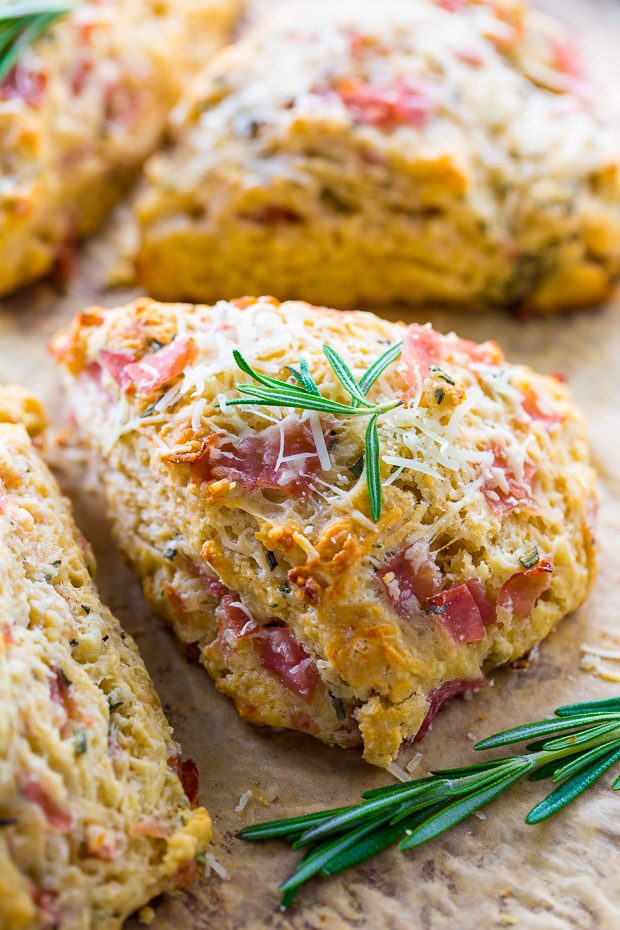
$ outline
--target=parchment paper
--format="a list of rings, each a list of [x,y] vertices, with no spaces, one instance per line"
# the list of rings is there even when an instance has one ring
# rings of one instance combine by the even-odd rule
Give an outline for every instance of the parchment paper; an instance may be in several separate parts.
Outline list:
[[[178,738],[200,769],[202,799],[213,815],[215,830],[212,852],[231,877],[226,882],[213,874],[179,895],[156,902],[155,930],[264,930],[343,930],[350,927],[366,930],[445,930],[514,926],[536,930],[618,930],[620,924],[620,797],[609,790],[609,775],[565,811],[536,828],[524,825],[525,812],[548,791],[547,782],[519,785],[485,809],[486,819],[473,818],[413,853],[386,852],[357,870],[307,885],[290,913],[280,914],[277,886],[290,872],[297,856],[281,843],[250,845],[235,839],[234,832],[247,823],[350,803],[365,789],[390,783],[392,776],[363,762],[358,752],[326,748],[310,737],[254,727],[239,720],[231,701],[218,693],[201,666],[188,666],[170,636],[147,611],[137,581],[123,565],[106,528],[99,494],[77,461],[56,468],[62,485],[73,500],[77,521],[94,546],[99,564],[98,581],[103,598],[138,641]],[[497,338],[512,361],[526,361],[540,370],[565,373],[588,420],[594,461],[601,479],[600,575],[586,605],[564,621],[542,646],[538,658],[525,669],[497,671],[493,685],[467,701],[456,699],[439,715],[425,740],[399,757],[403,767],[419,749],[423,755],[416,777],[433,768],[481,760],[472,750],[473,741],[503,728],[550,714],[559,703],[620,694],[620,687],[580,669],[580,643],[620,647],[620,296],[603,309],[554,320],[521,322],[500,314],[392,313],[391,317],[432,321],[437,328],[477,340]],[[0,380],[28,385],[45,401],[57,429],[66,428],[57,376],[44,346],[53,332],[85,304],[118,305],[132,293],[105,288],[118,231],[128,218],[125,207],[101,236],[83,248],[77,273],[65,295],[42,283],[0,304]],[[547,4],[578,26],[599,69],[614,71],[620,88],[620,62],[615,61],[620,34],[620,4],[612,0],[550,0]],[[243,812],[234,812],[240,796],[250,788],[252,795]],[[54,464],[63,463],[59,447],[51,455]]]

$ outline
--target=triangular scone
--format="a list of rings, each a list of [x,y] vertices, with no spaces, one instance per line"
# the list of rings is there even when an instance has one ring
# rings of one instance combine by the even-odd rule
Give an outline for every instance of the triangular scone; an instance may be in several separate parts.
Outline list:
[[[307,731],[328,742],[348,746],[363,740],[367,760],[388,765],[404,740],[424,733],[438,707],[453,694],[483,685],[486,670],[523,655],[583,600],[593,576],[595,487],[582,421],[562,381],[507,362],[496,343],[477,344],[421,326],[387,322],[367,313],[341,312],[270,298],[245,298],[212,306],[164,305],[145,299],[114,310],[94,310],[76,317],[70,330],[56,338],[53,351],[72,375],[71,402],[84,439],[99,460],[117,540],[142,579],[150,605],[172,625],[189,656],[200,659],[246,720]],[[351,401],[326,359],[322,344],[335,348],[359,378],[388,347],[404,339],[401,357],[391,363],[367,395],[372,404],[402,399],[402,405],[378,418],[383,506],[378,524],[372,520],[363,452],[368,418],[268,407],[225,405],[239,396],[236,385],[253,382],[233,361],[235,348],[262,374],[295,385],[304,359],[322,395],[345,404]]]
[[[430,301],[460,306],[518,305],[544,312],[594,303],[606,297],[620,266],[619,132],[596,115],[584,95],[577,54],[561,25],[515,0],[329,0],[303,0],[283,5],[261,26],[215,58],[172,116],[176,146],[151,160],[146,170],[151,184],[139,204],[141,232],[138,273],[149,294],[162,300],[216,301],[222,294],[265,293],[341,308]]]
[[[160,143],[169,111],[177,101],[187,79],[203,67],[209,56],[226,42],[241,0],[128,0],[80,0],[73,12],[21,52],[17,64],[0,84],[0,156],[2,160],[2,187],[0,191],[0,295],[50,272],[55,264],[62,275],[71,268],[76,240],[93,232],[134,179],[142,162]]]
[[[0,926],[12,930],[42,930],[53,927],[65,930],[116,930],[127,915],[159,893],[187,884],[198,872],[196,858],[208,845],[212,827],[206,810],[193,806],[197,800],[196,770],[191,760],[184,763],[136,645],[99,599],[91,577],[93,562],[91,550],[73,523],[70,508],[22,426],[8,422],[20,416],[19,407],[25,410],[35,433],[40,426],[37,403],[22,392],[0,389]]]

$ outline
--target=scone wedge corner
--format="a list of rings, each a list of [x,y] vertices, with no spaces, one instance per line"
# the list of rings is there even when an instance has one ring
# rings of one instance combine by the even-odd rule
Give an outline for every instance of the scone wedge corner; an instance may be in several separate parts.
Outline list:
[[[620,133],[612,118],[599,115],[589,99],[575,47],[561,24],[521,2],[408,0],[361,3],[356,0],[298,0],[280,5],[264,23],[216,56],[172,115],[173,148],[154,157],[146,167],[150,183],[138,206],[141,241],[136,267],[147,292],[160,300],[216,301],[222,294],[267,293],[339,308],[384,306],[390,302],[437,303],[458,307],[506,306],[542,313],[592,305],[607,298],[620,269]]]
[[[0,83],[0,151],[3,166],[0,199],[0,296],[53,271],[65,274],[71,268],[76,241],[94,232],[134,179],[144,159],[154,151],[165,132],[167,117],[187,82],[226,41],[241,6],[240,0],[113,0],[80,0],[71,12],[19,53],[19,59]]]
[[[84,441],[100,463],[110,514],[119,543],[141,578],[151,607],[171,625],[188,655],[200,660],[247,721],[301,730],[343,747],[362,743],[368,761],[388,766],[404,740],[423,736],[438,708],[452,695],[484,686],[488,670],[524,655],[585,598],[595,571],[594,520],[596,493],[583,422],[563,381],[507,362],[496,343],[478,344],[422,326],[388,322],[368,313],[342,312],[269,298],[220,301],[214,306],[162,304],[143,297],[127,307],[83,313],[54,341],[53,350],[68,373],[71,402]],[[334,349],[358,381],[390,346],[395,356],[367,392],[368,403],[390,408],[376,419],[382,504],[377,521],[370,506],[365,436],[370,417],[248,403],[237,387],[253,381],[242,359],[263,379],[283,381],[289,391],[300,391],[299,380],[310,376],[323,399],[347,405],[351,400],[323,347]]]
[[[204,851],[211,839],[211,823],[207,811],[198,806],[195,764],[182,758],[135,643],[100,600],[91,577],[94,565],[91,550],[73,522],[70,508],[20,421],[25,418],[32,433],[41,429],[41,406],[20,389],[0,388],[0,926],[14,930],[89,930],[118,930],[124,918],[158,894],[188,884],[200,869],[195,857]]]

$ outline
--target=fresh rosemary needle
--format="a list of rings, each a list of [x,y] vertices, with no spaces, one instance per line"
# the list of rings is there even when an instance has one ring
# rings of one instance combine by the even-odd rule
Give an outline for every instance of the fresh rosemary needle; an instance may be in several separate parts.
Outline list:
[[[528,773],[531,781],[549,778],[558,785],[526,815],[526,824],[536,824],[555,814],[572,801],[620,758],[620,696],[609,699],[562,706],[555,711],[555,718],[526,724],[497,734],[477,743],[475,750],[498,748],[541,736],[520,754],[479,764],[435,771],[425,778],[364,792],[362,804],[249,826],[239,831],[239,838],[252,841],[279,838],[288,840],[294,848],[308,847],[295,872],[280,886],[283,910],[290,906],[302,885],[314,875],[331,875],[361,863],[397,841],[401,850],[411,849],[436,837],[484,806]],[[620,789],[619,775],[611,786],[614,791]]]
[[[18,61],[23,50],[45,32],[57,20],[75,9],[75,3],[50,0],[11,0],[0,4],[0,83],[4,79]]]
[[[238,367],[256,381],[258,385],[238,384],[237,389],[244,397],[226,401],[220,405],[222,409],[237,405],[253,405],[287,407],[296,409],[315,410],[340,416],[367,416],[371,418],[366,431],[364,464],[372,517],[375,522],[379,520],[382,507],[382,490],[380,474],[380,450],[377,420],[382,414],[403,404],[402,400],[396,399],[380,404],[372,404],[367,399],[368,391],[386,368],[399,357],[402,351],[402,341],[388,349],[370,366],[358,382],[340,355],[328,345],[323,345],[323,351],[332,370],[351,399],[348,405],[328,399],[322,396],[304,359],[300,360],[299,369],[287,368],[297,383],[284,382],[264,375],[254,370],[237,349],[233,350],[233,356]]]

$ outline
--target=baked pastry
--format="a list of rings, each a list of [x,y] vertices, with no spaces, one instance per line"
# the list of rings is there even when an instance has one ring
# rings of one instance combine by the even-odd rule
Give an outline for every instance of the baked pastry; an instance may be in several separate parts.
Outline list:
[[[73,523],[68,503],[62,498],[55,480],[33,447],[24,426],[11,423],[22,404],[34,433],[42,428],[38,404],[20,391],[0,389],[0,926],[12,930],[84,930],[91,927],[115,930],[127,915],[159,893],[188,883],[198,871],[197,857],[210,842],[210,816],[197,804],[197,772],[191,760],[183,761],[135,643],[99,599],[90,575],[94,566],[90,548]]]
[[[545,312],[593,304],[607,297],[620,266],[620,191],[617,153],[620,142],[618,127],[603,123],[586,99],[576,53],[562,26],[515,0],[386,0],[380,3],[334,0],[327,4],[304,0],[281,5],[264,23],[214,59],[171,116],[176,145],[148,162],[149,186],[137,205],[142,238],[137,263],[139,277],[150,295],[163,300],[215,301],[223,294],[253,292],[341,307],[430,302],[479,308],[497,304]]]
[[[169,110],[174,105],[185,82],[226,39],[241,0],[82,0],[71,14],[22,51],[17,64],[0,84],[0,148],[2,183],[0,194],[0,295],[50,272],[56,263],[62,273],[71,265],[74,242],[95,230],[161,139]]]
[[[82,313],[53,343],[54,353],[70,374],[70,400],[85,443],[99,460],[110,514],[118,541],[142,580],[149,603],[173,628],[190,657],[198,657],[247,721],[303,730],[341,747],[363,742],[366,759],[381,766],[391,763],[403,741],[423,734],[439,706],[451,695],[484,685],[487,670],[525,654],[584,599],[595,570],[592,530],[595,487],[582,421],[563,381],[505,361],[496,343],[477,344],[422,326],[388,322],[367,313],[345,313],[272,298],[244,298],[209,306],[165,305],[143,298],[126,307]],[[372,454],[364,451],[369,416],[251,405],[236,387],[253,381],[234,359],[284,383],[293,391],[306,366],[323,398],[347,405],[351,400],[321,347],[331,345],[358,379],[382,353],[402,340],[402,352],[369,390],[367,402],[391,407],[377,419],[382,508],[373,520],[368,487]]]

